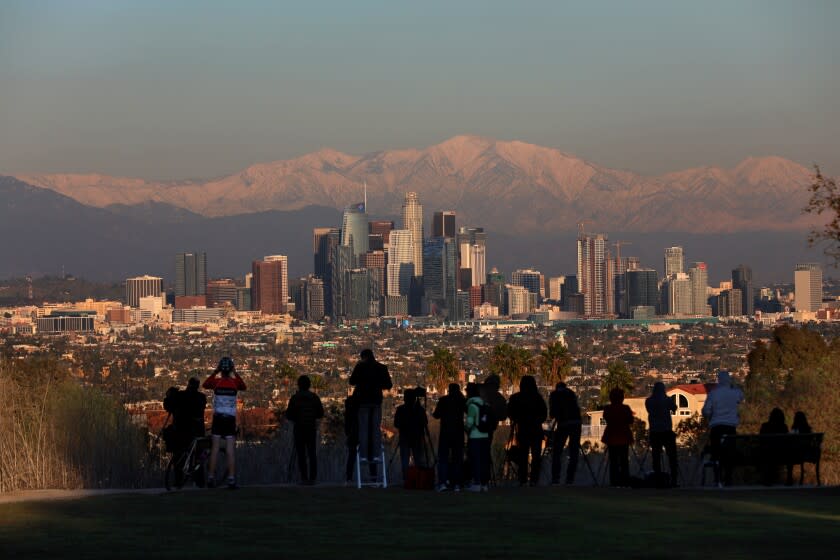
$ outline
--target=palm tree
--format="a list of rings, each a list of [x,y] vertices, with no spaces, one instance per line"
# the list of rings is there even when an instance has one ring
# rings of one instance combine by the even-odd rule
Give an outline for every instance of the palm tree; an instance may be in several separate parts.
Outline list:
[[[488,360],[487,367],[488,371],[492,374],[498,375],[504,384],[508,386],[515,386],[523,376],[530,373],[533,369],[532,358],[530,353],[527,349],[513,346],[507,343],[503,343],[495,346]]]
[[[434,386],[439,394],[445,394],[449,383],[456,381],[459,370],[457,357],[447,348],[435,348],[432,355],[426,359],[426,373],[429,383]]]
[[[567,375],[571,366],[571,358],[566,347],[559,342],[549,343],[541,353],[539,359],[539,368],[544,383],[552,387]]]
[[[611,390],[618,388],[623,390],[628,395],[634,386],[634,381],[631,373],[624,362],[620,360],[615,360],[608,365],[608,373],[601,386],[600,397],[602,405],[609,403],[609,394]]]

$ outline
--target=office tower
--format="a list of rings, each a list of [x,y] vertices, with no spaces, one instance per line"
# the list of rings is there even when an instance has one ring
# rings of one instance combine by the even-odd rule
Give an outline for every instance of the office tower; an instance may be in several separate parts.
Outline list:
[[[794,303],[796,311],[805,312],[815,312],[821,307],[822,301],[822,294],[823,278],[821,265],[814,263],[796,264],[794,276],[795,301]]]
[[[469,292],[462,290],[456,290],[456,302],[453,320],[464,321],[469,320],[471,316],[471,311],[469,308]]]
[[[580,293],[576,275],[566,275],[565,280],[561,288],[561,301],[565,301],[566,298],[576,293]]]
[[[471,286],[480,286],[484,280],[486,275],[486,247],[483,245],[475,244],[470,247],[471,279]]]
[[[423,241],[424,237],[423,216],[422,206],[416,192],[406,192],[404,203],[402,207],[402,217],[403,229],[409,231],[411,236],[412,250],[412,257],[411,261],[414,265],[414,276],[422,277],[423,271]]]
[[[565,276],[561,276],[557,277],[549,277],[548,298],[550,301],[560,302],[562,298],[562,291],[565,281]]]
[[[484,301],[489,303],[494,306],[499,308],[500,311],[504,312],[505,298],[505,291],[506,279],[504,274],[500,272],[494,267],[486,276],[486,280],[484,294]]]
[[[584,316],[605,316],[607,309],[605,298],[606,286],[605,263],[607,238],[606,234],[599,234],[589,235],[582,232],[578,235],[577,246],[577,276],[579,292],[584,295]]]
[[[353,269],[354,255],[352,246],[337,245],[333,250],[333,255],[331,260],[329,277],[330,281],[329,286],[329,295],[331,299],[330,309],[332,317],[336,318],[345,316],[347,309],[346,271]]]
[[[196,252],[194,253],[179,253],[175,259],[175,297],[206,295],[206,284],[207,280],[206,267],[206,253],[202,252]]]
[[[447,309],[450,317],[455,313],[457,285],[457,247],[454,238],[434,237],[424,241],[424,271],[423,280],[425,295],[431,311],[439,309]]]
[[[370,251],[361,257],[360,268],[368,269],[369,293],[369,297],[371,308],[371,316],[377,316],[382,315],[383,311],[382,304],[382,298],[386,293],[386,255],[384,251]]]
[[[717,312],[718,316],[725,317],[738,316],[743,313],[742,298],[742,293],[740,289],[734,289],[724,290],[718,295],[717,302]]]
[[[539,271],[532,269],[518,269],[512,273],[511,280],[512,285],[525,287],[529,292],[537,295],[539,300],[544,297],[545,291],[544,275]]]
[[[695,262],[693,266],[689,269],[688,273],[691,284],[692,309],[691,314],[702,316],[709,316],[711,312],[708,302],[708,270],[705,262]]]
[[[252,308],[266,314],[285,314],[288,310],[288,264],[287,257],[283,255],[270,255],[261,260],[252,261]]]
[[[378,235],[382,237],[383,249],[387,249],[389,244],[389,237],[390,233],[394,228],[394,221],[379,220],[369,221],[369,235]]]
[[[693,314],[692,284],[688,274],[684,273],[677,273],[666,279],[667,280],[663,283],[667,310],[667,315],[678,316],[687,316]]]
[[[220,279],[207,282],[206,307],[222,307],[227,303],[234,305],[237,300],[237,287],[233,280],[229,279]]]
[[[684,259],[683,248],[680,246],[675,246],[664,249],[664,276],[667,278],[676,274],[685,272],[684,267]]]
[[[480,285],[475,285],[470,287],[469,291],[470,311],[470,316],[472,317],[474,309],[482,304],[483,300],[483,287]]]
[[[505,304],[506,314],[511,316],[519,314],[529,313],[532,309],[531,307],[532,299],[530,298],[528,289],[523,286],[509,284],[505,286]]]
[[[473,280],[472,267],[473,269],[472,256],[474,252],[473,246],[480,246],[485,248],[481,255],[486,263],[486,234],[483,228],[469,227],[460,227],[456,236],[458,247],[459,267],[463,272],[459,272],[459,280],[461,289],[467,289],[473,284]],[[465,271],[469,268],[469,272]],[[479,278],[483,278],[482,274]]]
[[[332,248],[340,243],[340,229],[331,227],[321,227],[313,229],[313,236],[314,274],[322,279],[326,279],[332,254]]]
[[[250,285],[246,287],[238,287],[237,290],[236,309],[240,311],[252,311],[251,300],[251,290]]]
[[[353,247],[353,266],[356,266],[361,255],[365,253],[369,250],[368,241],[369,228],[367,215],[365,211],[365,205],[362,203],[346,207],[343,214],[341,233],[341,245]]]
[[[390,235],[390,245],[388,254],[387,275],[386,279],[387,295],[396,296],[408,296],[411,285],[411,279],[415,276],[414,259],[415,254],[412,233],[406,229],[401,230],[393,230]]]
[[[453,238],[457,235],[456,224],[456,215],[455,211],[436,211],[433,215],[432,237],[438,237]]]
[[[641,268],[643,269],[629,270],[625,273],[627,286],[627,316],[633,317],[633,309],[639,307],[650,307],[655,309],[659,300],[658,283],[658,275],[657,270]]]
[[[162,292],[162,278],[146,275],[143,276],[130,278],[126,279],[126,303],[131,307],[138,308],[140,303],[140,298],[150,296],[160,297]]]
[[[614,316],[616,313],[616,292],[617,262],[612,256],[608,248],[604,252],[604,314],[607,316]]]
[[[621,265],[618,270],[625,272],[628,270],[636,270],[642,268],[641,265],[640,258],[635,256],[629,256],[621,259]]]
[[[368,278],[368,269],[357,268],[345,271],[345,284],[347,288],[346,308],[345,317],[348,319],[365,319],[369,317],[370,313],[369,287]]]
[[[381,251],[385,250],[385,245],[383,237],[381,234],[368,234],[368,241],[369,251]]]
[[[732,270],[732,285],[733,289],[739,289],[741,293],[742,304],[741,315],[752,316],[754,312],[755,289],[753,284],[752,271],[750,267],[742,264]]]

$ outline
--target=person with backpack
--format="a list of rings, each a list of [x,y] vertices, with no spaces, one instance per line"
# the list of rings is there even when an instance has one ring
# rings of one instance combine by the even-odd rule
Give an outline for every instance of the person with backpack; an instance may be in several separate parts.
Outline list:
[[[520,391],[511,396],[508,405],[508,413],[511,420],[516,442],[520,452],[517,458],[517,468],[520,485],[536,486],[540,477],[542,445],[544,437],[543,424],[547,417],[547,409],[546,404],[537,387],[535,377],[526,374],[520,381]],[[529,474],[529,454],[531,458]]]
[[[493,410],[495,425],[490,435],[491,441],[492,442],[495,432],[497,426],[508,418],[507,407],[507,402],[500,390],[501,381],[499,376],[495,374],[491,374],[486,378],[484,382],[480,387],[480,393],[481,397]]]
[[[245,383],[236,372],[233,360],[225,355],[220,361],[215,371],[203,382],[203,388],[214,391],[213,407],[214,411],[211,429],[211,453],[209,463],[209,475],[207,479],[207,487],[215,487],[215,470],[222,438],[225,442],[225,451],[227,459],[227,486],[231,489],[237,489],[235,474],[235,441],[237,430],[236,422],[237,402],[237,392],[247,389]]]
[[[415,390],[407,388],[404,392],[404,403],[396,408],[394,419],[394,426],[399,432],[399,447],[403,479],[406,481],[411,458],[413,457],[415,466],[421,466],[423,462],[422,449],[424,436],[428,420],[424,409],[418,402]]]
[[[318,420],[324,417],[324,410],[320,398],[310,390],[311,384],[310,378],[304,374],[297,379],[298,390],[290,399],[285,417],[294,423],[293,435],[295,451],[301,478],[301,483],[305,485],[314,485],[317,478],[317,461],[316,452]]]
[[[562,454],[568,440],[568,463],[565,481],[565,485],[570,485],[574,482],[579,454],[582,424],[580,408],[576,394],[563,382],[559,382],[549,397],[549,415],[555,422],[555,427],[553,435],[552,466],[552,484],[558,485],[560,481]]]
[[[438,449],[438,491],[454,490],[459,492],[462,482],[462,470],[464,458],[464,417],[466,410],[466,400],[460,390],[460,386],[456,383],[451,383],[448,388],[448,393],[439,399],[433,412],[432,416],[440,421]]]
[[[467,403],[467,411],[465,429],[468,437],[469,453],[472,469],[472,483],[466,490],[473,492],[485,492],[489,490],[490,467],[490,439],[489,435],[493,421],[493,413],[491,408],[480,396],[479,386],[474,383],[468,383],[466,389]]]

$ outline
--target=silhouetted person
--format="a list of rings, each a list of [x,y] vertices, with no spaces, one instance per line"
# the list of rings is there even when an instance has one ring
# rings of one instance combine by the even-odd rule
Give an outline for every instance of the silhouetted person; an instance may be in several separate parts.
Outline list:
[[[665,386],[662,382],[656,382],[653,387],[652,394],[645,401],[645,405],[648,415],[649,436],[652,455],[653,471],[659,475],[662,471],[662,464],[661,457],[663,447],[668,458],[670,474],[670,486],[676,486],[678,482],[678,468],[676,436],[672,428],[672,414],[677,411],[677,406],[673,399],[669,398],[666,393]]]
[[[772,444],[762,445],[762,463],[761,467],[762,475],[762,483],[766,485],[772,485],[778,481],[778,459],[775,455],[777,447]],[[762,423],[759,434],[764,435],[777,435],[789,433],[784,413],[780,408],[777,407],[772,409],[766,422]]]
[[[715,483],[719,485],[721,481],[721,472],[723,469],[723,480],[726,485],[731,484],[731,469],[727,464],[724,470],[721,464],[721,440],[724,435],[735,435],[739,423],[738,406],[744,399],[743,392],[733,385],[728,371],[722,370],[718,372],[718,382],[717,387],[710,391],[702,409],[702,415],[708,419],[710,428],[710,448],[711,458],[715,465]]]
[[[806,414],[802,411],[797,411],[794,415],[793,421],[791,427],[791,433],[800,434],[809,434],[813,431],[807,420]]]
[[[534,486],[538,483],[540,473],[542,445],[544,434],[542,425],[547,417],[547,408],[544,400],[538,390],[534,377],[525,374],[520,381],[520,391],[512,395],[508,404],[508,413],[512,423],[517,444],[520,449],[517,467],[520,485],[525,485],[530,480],[530,486]],[[529,453],[531,457],[530,466],[530,479],[529,478]]]
[[[345,399],[344,408],[344,427],[347,444],[346,479],[347,483],[352,480],[356,464],[356,451],[358,444],[358,407],[356,404],[356,399],[352,394]]]
[[[552,484],[560,484],[562,454],[568,440],[568,462],[565,483],[570,486],[574,481],[580,449],[581,429],[582,422],[580,408],[576,394],[563,383],[559,382],[549,397],[549,416],[555,420],[555,429],[553,435],[552,470]]]
[[[496,427],[508,418],[507,403],[505,398],[500,391],[500,377],[494,374],[488,376],[485,380],[483,384],[479,386],[481,399],[490,406],[493,412]],[[490,434],[491,442],[495,432],[495,428]]]
[[[172,451],[176,458],[175,469],[175,484],[180,487],[183,483],[183,468],[186,457],[185,453],[189,448],[194,438],[205,436],[204,414],[207,400],[205,395],[198,390],[200,382],[197,378],[191,377],[185,390],[178,390],[175,386],[169,389],[164,400],[164,409],[171,413],[175,434],[173,442]]]
[[[490,474],[490,433],[480,430],[481,418],[481,408],[486,404],[481,398],[478,384],[468,383],[466,388],[467,403],[467,411],[465,427],[468,439],[470,461],[472,468],[472,485],[466,489],[473,492],[488,491]]]
[[[416,391],[407,388],[404,392],[404,403],[396,408],[394,419],[394,426],[399,432],[399,446],[403,478],[406,478],[412,456],[416,467],[423,465],[422,450],[422,444],[428,419],[424,410],[417,400]]]
[[[204,388],[213,390],[214,394],[213,406],[214,410],[211,428],[212,443],[209,464],[210,473],[207,483],[210,487],[216,486],[214,477],[221,440],[225,440],[227,463],[227,486],[232,489],[237,488],[235,476],[235,441],[237,429],[236,424],[236,404],[238,391],[245,390],[246,386],[244,382],[236,372],[233,360],[227,356],[222,358],[213,374],[207,378],[203,384]]]
[[[379,461],[382,445],[381,426],[383,391],[392,388],[392,382],[386,366],[375,360],[372,350],[365,349],[360,352],[360,360],[354,368],[349,380],[350,385],[355,387],[354,394],[358,408],[359,428],[359,449],[361,456],[370,462]]]
[[[311,384],[310,377],[302,375],[297,379],[298,391],[291,397],[285,416],[294,423],[293,433],[295,450],[302,484],[310,485],[315,484],[317,477],[317,459],[316,450],[318,421],[324,417],[324,410],[320,398],[314,393],[310,391]]]
[[[779,407],[772,409],[769,415],[768,420],[761,425],[759,434],[787,434],[789,432],[784,413]]]
[[[460,386],[456,383],[451,383],[448,388],[448,393],[439,399],[433,412],[432,416],[440,421],[438,455],[438,491],[443,491],[448,489],[459,490],[462,483],[462,470],[464,458],[464,416],[466,412],[466,400],[460,390]]]
[[[605,407],[603,416],[606,422],[606,426],[602,438],[602,442],[607,445],[609,460],[610,486],[617,487],[624,487],[629,485],[629,447],[633,442],[632,428],[633,414],[629,406],[623,404],[625,395],[623,390],[619,388],[613,388],[609,393],[610,404]]]

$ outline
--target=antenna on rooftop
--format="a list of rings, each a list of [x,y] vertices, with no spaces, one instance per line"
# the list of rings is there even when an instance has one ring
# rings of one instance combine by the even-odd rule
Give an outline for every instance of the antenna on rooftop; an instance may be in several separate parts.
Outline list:
[[[365,213],[367,213],[367,196],[366,179],[364,182],[364,203]]]

